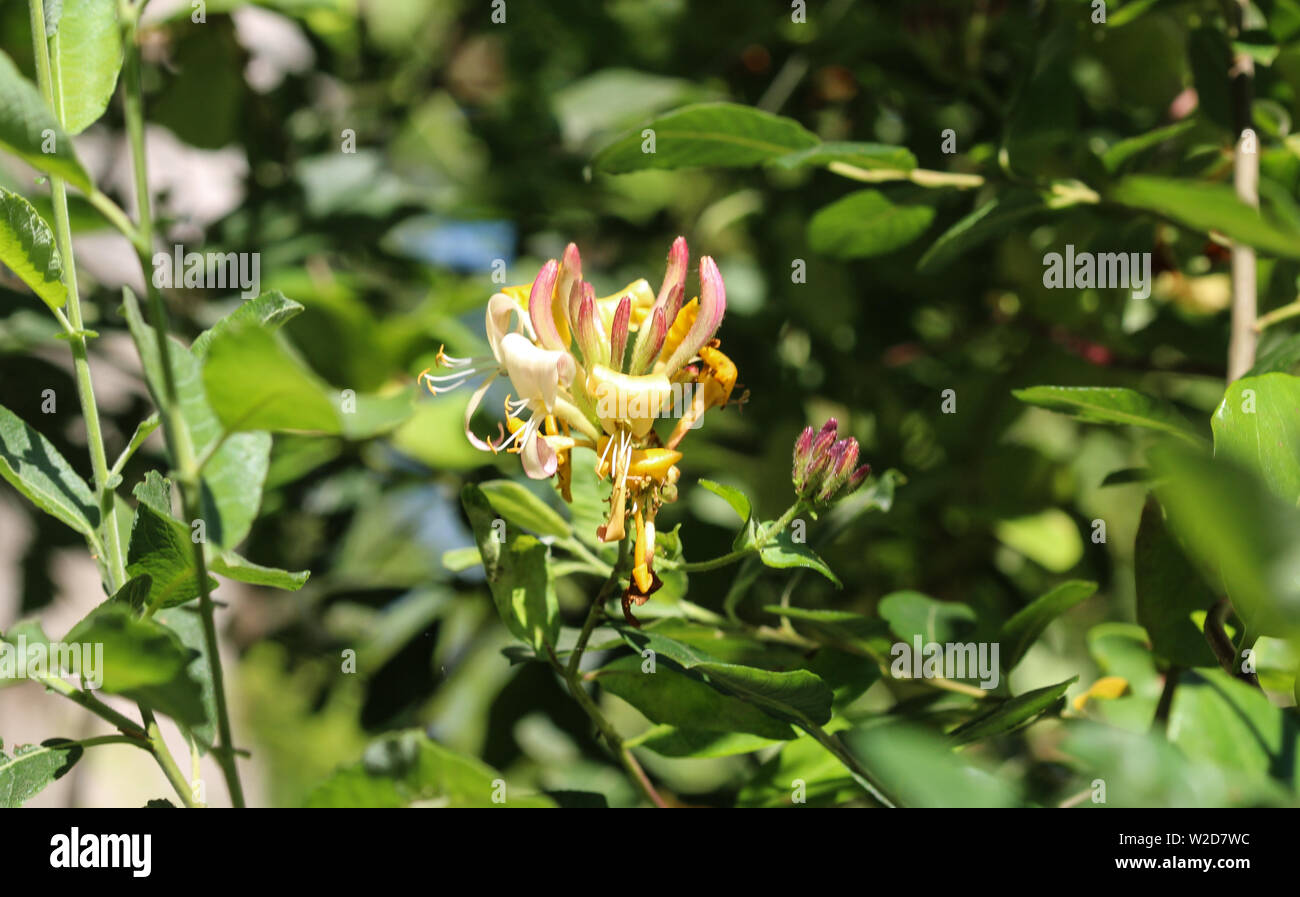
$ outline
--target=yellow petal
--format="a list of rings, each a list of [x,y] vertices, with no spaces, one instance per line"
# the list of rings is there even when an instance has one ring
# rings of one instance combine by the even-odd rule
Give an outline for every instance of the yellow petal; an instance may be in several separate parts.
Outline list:
[[[599,309],[607,332],[612,331],[612,322],[614,313],[623,296],[630,295],[632,299],[631,307],[630,330],[635,332],[649,314],[656,300],[656,295],[648,282],[643,278],[632,282],[621,290],[595,301]]]
[[[684,305],[679,311],[677,316],[668,329],[664,342],[659,354],[661,362],[671,358],[691,328],[699,311],[699,301],[697,297]]]
[[[1106,676],[1098,680],[1085,692],[1075,698],[1073,704],[1075,711],[1082,711],[1090,699],[1116,699],[1127,693],[1129,689],[1129,684],[1125,678],[1116,676]]]

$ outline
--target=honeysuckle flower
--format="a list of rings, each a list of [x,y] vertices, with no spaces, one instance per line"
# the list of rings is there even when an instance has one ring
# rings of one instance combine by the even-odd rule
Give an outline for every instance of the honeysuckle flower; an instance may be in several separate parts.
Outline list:
[[[684,302],[690,254],[685,239],[679,236],[670,247],[663,282],[657,292],[642,278],[601,299],[584,276],[578,247],[569,243],[560,260],[547,260],[531,284],[503,288],[488,301],[485,325],[491,356],[459,359],[438,351],[438,366],[448,373],[423,372],[420,379],[435,395],[484,376],[465,410],[466,438],[479,449],[520,453],[526,475],[535,478],[555,477],[563,498],[571,501],[572,449],[581,445],[596,451],[596,475],[612,482],[609,516],[596,535],[608,543],[626,538],[629,515],[635,524],[634,564],[623,608],[631,623],[630,603],[642,604],[660,585],[654,572],[655,516],[663,503],[676,500],[681,441],[709,409],[729,403],[738,372],[714,339],[726,309],[725,287],[717,264],[707,256],[699,261],[700,294]],[[496,439],[482,440],[471,431],[471,420],[487,390],[498,376],[507,377],[513,390],[505,403],[505,425]],[[679,396],[690,397],[667,441],[655,433],[655,421],[669,414]]]
[[[827,505],[846,497],[859,488],[870,474],[870,464],[857,465],[861,447],[853,438],[837,439],[838,421],[830,417],[818,432],[807,426],[796,440],[793,453],[792,478],[796,493],[801,498],[813,505]]]

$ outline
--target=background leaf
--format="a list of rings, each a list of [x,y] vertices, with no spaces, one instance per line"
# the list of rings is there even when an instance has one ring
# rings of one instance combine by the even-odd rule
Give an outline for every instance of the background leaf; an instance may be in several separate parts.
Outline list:
[[[931,206],[895,204],[877,190],[860,190],[844,197],[819,210],[808,223],[808,242],[814,250],[841,259],[867,258],[886,254],[909,244],[927,230],[935,214]]]
[[[704,103],[684,107],[655,118],[642,127],[655,130],[655,153],[642,153],[642,129],[637,129],[601,150],[591,162],[596,170],[614,174],[650,168],[672,169],[703,166],[748,167],[817,144],[817,138],[795,121],[745,106],[728,103]]]

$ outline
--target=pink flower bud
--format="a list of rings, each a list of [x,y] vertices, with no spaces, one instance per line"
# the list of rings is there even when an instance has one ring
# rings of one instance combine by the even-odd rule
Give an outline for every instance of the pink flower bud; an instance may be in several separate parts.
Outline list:
[[[699,271],[701,284],[700,305],[693,324],[677,349],[666,363],[666,372],[670,375],[690,361],[713,336],[717,330],[725,313],[726,305],[725,286],[718,267],[711,257],[706,256],[701,259]]]
[[[610,362],[609,367],[617,371],[622,371],[622,365],[629,333],[632,297],[626,294],[620,301],[615,312],[611,326],[610,349]]]
[[[528,312],[536,337],[543,347],[552,350],[564,350],[566,347],[554,320],[552,300],[558,272],[558,263],[552,258],[542,268],[534,281],[530,292]]]
[[[666,318],[663,308],[655,308],[649,320],[641,325],[634,348],[629,373],[636,375],[642,374],[651,366],[658,355],[664,343],[667,330]]]
[[[666,273],[657,298],[656,305],[665,306],[674,289],[682,288],[683,292],[689,265],[689,251],[685,237],[679,236],[674,240],[668,255]],[[667,319],[671,322],[676,315],[670,315]]]

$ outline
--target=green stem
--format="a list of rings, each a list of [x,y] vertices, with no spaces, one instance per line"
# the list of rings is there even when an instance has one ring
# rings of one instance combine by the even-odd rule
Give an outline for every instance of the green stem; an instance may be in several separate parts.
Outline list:
[[[596,726],[628,775],[651,803],[660,808],[667,808],[666,804],[637,760],[583,686],[579,667],[587,644],[597,624],[604,614],[604,606],[610,594],[617,590],[629,553],[630,538],[625,538],[620,544],[619,559],[593,601],[566,668],[547,645],[548,656],[553,667],[566,683],[575,700]]]
[[[136,25],[139,7],[124,6],[122,28],[124,58],[123,81],[124,110],[135,185],[139,241],[136,248],[149,295],[149,319],[154,332],[164,383],[160,410],[170,457],[173,464],[186,518],[189,522],[201,518],[199,472],[190,434],[180,415],[176,378],[171,362],[167,313],[161,292],[153,283],[150,253],[153,235],[152,211],[148,185],[139,48],[136,44]],[[194,563],[200,590],[199,607],[203,625],[206,652],[213,686],[219,741],[213,751],[223,772],[233,806],[241,809],[245,804],[234,749],[216,629],[214,607],[209,587],[204,542],[194,542]]]
[[[907,181],[925,187],[953,187],[961,189],[977,188],[984,185],[985,179],[979,175],[943,172],[923,169],[866,169],[846,163],[837,161],[828,163],[828,170],[847,178],[868,183],[876,183],[896,181]]]
[[[771,540],[781,533],[804,507],[802,500],[798,500],[779,519],[761,528],[754,542],[746,547],[738,549],[716,558],[698,562],[681,562],[665,565],[672,569],[677,569],[687,572],[702,572],[719,568],[742,560],[761,551]]]
[[[178,796],[187,808],[193,808],[197,806],[192,794],[192,785],[187,780],[165,744],[158,724],[151,711],[144,711],[144,718],[149,741],[154,753]]]
[[[565,680],[575,700],[596,726],[619,761],[633,781],[651,803],[660,808],[667,808],[667,805],[621,738],[591,697],[584,689],[582,681],[576,676],[570,675],[553,652],[549,652],[550,661],[558,674]]]
[[[591,635],[599,621],[604,615],[605,604],[611,594],[617,590],[629,553],[630,538],[625,538],[620,542],[618,560],[590,606],[588,614],[570,657],[566,677],[572,682],[578,674],[581,660]]]
[[[126,736],[139,740],[146,739],[146,733],[139,725],[117,711],[104,704],[91,693],[77,688],[63,679],[55,676],[45,676],[35,678],[48,689],[64,696],[113,725]]]
[[[114,504],[114,491],[108,488],[109,471],[88,357],[75,265],[65,184],[62,178],[50,175],[50,180],[57,246],[63,263],[63,276],[68,295],[67,331],[74,362],[75,379],[87,431],[87,439],[102,527],[102,561],[110,591],[115,592],[126,580],[124,557]],[[40,0],[30,0],[29,7],[38,83],[51,110],[60,122],[64,121],[61,81],[57,53],[51,58],[46,37],[43,6]],[[58,34],[53,39],[57,48]]]
[[[150,745],[138,738],[122,735],[105,735],[79,740],[75,743],[84,748],[109,744],[129,744],[146,750],[150,750]]]

